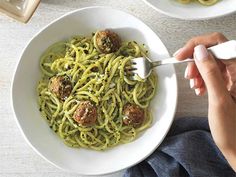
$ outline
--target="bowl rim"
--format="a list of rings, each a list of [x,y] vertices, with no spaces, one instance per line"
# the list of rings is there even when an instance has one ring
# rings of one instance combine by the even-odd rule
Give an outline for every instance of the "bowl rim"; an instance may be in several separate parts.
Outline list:
[[[77,12],[89,9],[107,9],[114,10],[119,12],[124,13],[137,19],[147,26],[149,28],[155,33],[158,38],[160,38],[152,29],[151,27],[150,27],[140,19],[134,15],[128,12],[115,8],[108,6],[86,6],[88,7],[79,8],[72,11],[70,11],[59,17],[54,20],[39,30],[36,34],[32,36],[23,49],[20,55],[19,54],[19,59],[15,66],[11,82],[11,97],[10,95],[11,103],[11,107],[13,111],[14,115],[14,118],[19,129],[25,140],[30,147],[41,157],[51,164],[59,169],[60,169],[65,172],[74,173],[80,175],[92,176],[103,175],[107,175],[115,173],[131,167],[139,163],[145,159],[153,153],[163,141],[165,138],[171,127],[173,123],[177,108],[178,102],[178,81],[176,73],[176,70],[173,64],[172,64],[174,76],[175,85],[176,89],[176,93],[175,104],[171,121],[168,127],[167,126],[167,130],[163,135],[163,136],[160,141],[153,150],[148,153],[142,158],[138,161],[123,168],[107,172],[102,172],[94,174],[95,173],[79,173],[74,171],[70,171],[56,164],[45,156],[28,140],[27,136],[24,132],[23,128],[21,126],[16,114],[14,106],[13,95],[16,73],[19,65],[21,61],[23,55],[25,51],[29,45],[34,39],[36,37],[43,31],[47,28],[52,24],[69,15]],[[161,40],[162,43],[166,49],[167,54],[169,55],[169,51]]]
[[[197,18],[192,17],[188,18],[190,17],[185,18],[177,14],[170,13],[158,8],[150,2],[148,1],[150,0],[143,0],[148,6],[160,13],[170,17],[182,20],[189,21],[193,21],[208,20],[222,17],[232,14],[236,12],[236,9],[233,11],[228,12],[224,14],[214,15],[216,16],[202,17],[197,17]]]

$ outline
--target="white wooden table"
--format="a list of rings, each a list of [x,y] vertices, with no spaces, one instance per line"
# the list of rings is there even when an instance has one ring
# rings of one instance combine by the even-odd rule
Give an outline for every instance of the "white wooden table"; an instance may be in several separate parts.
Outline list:
[[[24,47],[32,36],[48,23],[66,13],[77,8],[94,5],[110,6],[121,9],[134,15],[141,19],[155,31],[161,38],[171,54],[185,43],[189,39],[194,36],[215,31],[222,32],[230,39],[236,39],[236,14],[234,14],[224,17],[207,21],[184,21],[171,18],[160,14],[146,5],[140,0],[53,0],[42,0],[41,4],[28,24],[23,24],[15,21],[5,16],[0,16],[0,177],[78,177],[78,175],[66,173],[58,169],[44,160],[33,151],[25,141],[19,131],[14,119],[13,112],[10,105],[10,87],[14,69],[21,53]],[[176,66],[179,84],[179,98],[176,117],[187,116],[207,116],[207,101],[206,96],[201,98],[195,97],[194,93],[189,88],[189,84],[183,77],[185,65]],[[114,177],[123,176],[121,171],[120,173],[109,175],[107,176]]]

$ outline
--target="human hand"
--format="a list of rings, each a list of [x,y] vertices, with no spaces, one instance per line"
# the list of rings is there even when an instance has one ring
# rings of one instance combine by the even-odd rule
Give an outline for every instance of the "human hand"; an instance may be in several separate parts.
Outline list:
[[[188,58],[195,58],[195,63],[189,63],[186,69],[185,74],[185,78],[190,80],[190,87],[195,90],[196,95],[203,95],[207,89],[208,95],[208,115],[209,123],[212,135],[215,142],[218,147],[222,152],[234,170],[236,171],[236,60],[217,60],[208,52],[206,48],[227,41],[227,39],[222,34],[218,33],[211,33],[213,34],[196,37],[187,42],[185,46],[176,52],[174,55],[176,59],[181,60]]]

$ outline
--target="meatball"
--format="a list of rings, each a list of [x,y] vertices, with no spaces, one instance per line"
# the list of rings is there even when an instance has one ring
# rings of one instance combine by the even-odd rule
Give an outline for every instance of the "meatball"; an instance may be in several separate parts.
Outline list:
[[[55,76],[50,79],[49,86],[48,86],[50,91],[56,95],[60,100],[64,101],[70,94],[72,90],[72,85],[68,77],[64,76]]]
[[[90,126],[95,124],[97,117],[97,110],[95,106],[89,101],[84,101],[80,102],[80,103],[73,116],[74,120],[80,124],[78,125],[86,126]]]
[[[110,53],[115,52],[119,49],[121,45],[121,41],[119,36],[115,33],[109,30],[103,30],[105,31],[100,31],[96,32],[94,39],[94,44],[98,51],[102,53]]]
[[[124,116],[123,119],[123,123],[126,125],[132,125],[134,127],[139,127],[143,122],[145,118],[144,111],[143,109],[138,106],[133,104],[134,105],[129,104],[125,106],[123,112]]]

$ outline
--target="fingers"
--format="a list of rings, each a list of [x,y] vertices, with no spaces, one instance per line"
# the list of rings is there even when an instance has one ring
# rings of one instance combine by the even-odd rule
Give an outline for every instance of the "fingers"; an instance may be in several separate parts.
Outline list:
[[[194,89],[195,93],[197,96],[201,96],[205,94],[206,90],[205,84],[201,76],[202,75],[198,75],[198,76],[193,78],[189,80],[189,84],[191,89]]]
[[[189,64],[188,62],[187,68],[186,68],[184,77],[187,79],[195,78],[195,77],[199,76],[199,72],[194,62],[190,62]]]
[[[193,89],[199,88],[203,86],[204,84],[204,82],[202,78],[200,77],[202,76],[197,76],[197,77],[190,79],[189,84],[190,82],[190,88]]]
[[[174,57],[178,60],[183,60],[187,58],[193,58],[194,47],[200,44],[204,45],[204,46],[208,47],[222,43],[227,41],[227,39],[223,34],[215,32],[215,33],[210,34],[197,37],[195,37],[188,41],[184,47],[180,49],[176,52],[175,51]]]
[[[220,33],[213,33],[211,34],[205,35],[197,37],[195,37],[188,41],[185,46],[177,51],[174,55],[177,60],[182,60],[188,58],[193,58],[194,48],[200,44],[205,45],[203,46],[209,47],[227,41],[227,38],[223,35]],[[191,79],[190,82],[190,87],[195,90],[196,95],[203,95],[206,91],[206,86],[203,80],[204,80],[199,72],[199,68],[197,67],[195,63],[188,63],[188,65],[185,71],[185,78],[187,79]]]
[[[203,45],[199,45],[194,48],[194,55],[195,63],[202,78],[203,79],[207,89],[208,90],[209,102],[214,104],[221,100],[220,98],[225,97],[229,97],[229,94],[225,85],[224,82],[222,75],[216,61],[208,52],[205,46]]]
[[[231,95],[234,99],[235,103],[236,101],[236,60],[232,60],[231,63],[221,70],[225,71],[223,73],[223,77],[226,83],[227,88]]]
[[[197,88],[195,89],[195,93],[197,96],[201,96],[205,94],[206,90],[205,86],[203,87]]]
[[[199,72],[195,63],[188,63],[188,64],[185,71],[185,76],[183,76],[187,79],[189,79],[189,82],[190,88],[195,90],[195,94],[198,96],[203,96],[206,91],[205,85],[203,80]]]

